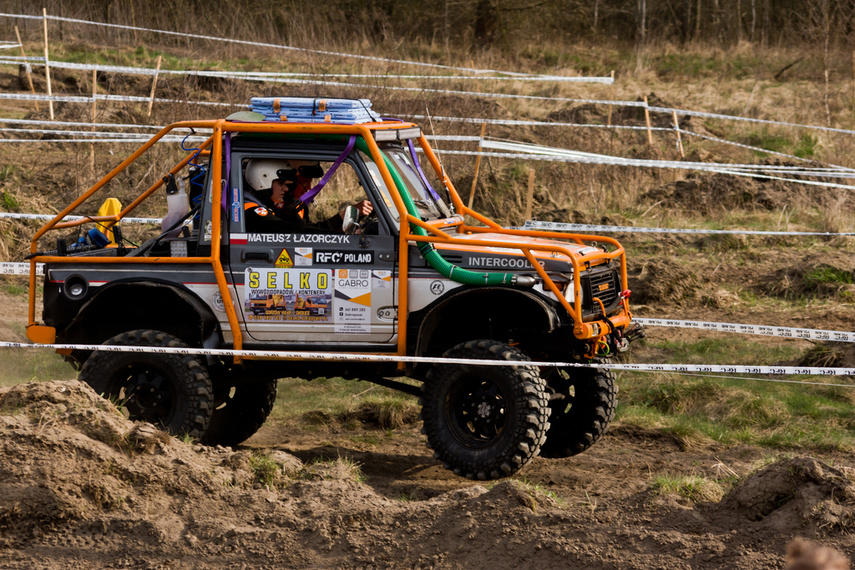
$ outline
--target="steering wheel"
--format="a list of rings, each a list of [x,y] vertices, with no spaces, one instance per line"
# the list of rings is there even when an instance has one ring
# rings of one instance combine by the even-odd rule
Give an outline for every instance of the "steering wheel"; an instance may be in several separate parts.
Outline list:
[[[366,235],[377,235],[379,232],[379,222],[376,210],[370,213],[359,220],[358,225],[360,231],[358,233]]]

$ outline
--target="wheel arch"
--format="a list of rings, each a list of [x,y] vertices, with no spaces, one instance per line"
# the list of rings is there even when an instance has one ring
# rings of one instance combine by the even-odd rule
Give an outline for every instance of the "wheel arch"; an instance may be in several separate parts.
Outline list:
[[[169,283],[148,280],[115,282],[107,285],[83,305],[77,315],[58,337],[59,342],[94,344],[99,344],[116,335],[129,330],[140,329],[158,330],[173,335],[192,347],[216,347],[221,345],[222,336],[219,323],[212,311],[201,299],[188,289]]]
[[[550,332],[560,325],[558,313],[546,300],[531,292],[503,287],[470,287],[456,290],[425,309],[413,322],[410,338],[414,340],[414,355],[437,355],[464,341],[479,338],[507,341],[508,334],[521,334],[527,331]]]

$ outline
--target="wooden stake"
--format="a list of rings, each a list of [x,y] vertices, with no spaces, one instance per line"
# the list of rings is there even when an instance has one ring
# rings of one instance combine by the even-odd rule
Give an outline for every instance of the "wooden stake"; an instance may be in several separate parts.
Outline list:
[[[525,210],[524,219],[526,221],[531,219],[533,201],[534,189],[535,173],[534,169],[529,169],[528,174],[528,185],[526,202],[526,206]]]
[[[853,77],[853,96],[855,96],[855,50],[853,50],[852,57]]]
[[[162,60],[162,55],[159,55],[157,60],[155,72],[152,84],[150,96],[150,100],[148,105],[147,116],[150,117],[152,112],[153,105],[158,76]]]
[[[681,132],[680,134],[678,119],[675,111],[672,110],[673,121],[676,133],[677,140],[677,144],[680,152],[681,158],[685,157],[684,151],[681,139]]]
[[[479,143],[479,148],[474,170],[473,180],[469,197],[468,208],[472,210],[476,189],[482,156],[481,153],[480,140]],[[480,139],[483,140],[486,131],[487,123],[485,122],[481,125]]]
[[[92,72],[92,97],[91,118],[91,122],[94,123],[96,119],[96,104],[97,82],[97,70],[93,69]],[[90,144],[90,169],[94,176],[95,173],[95,147],[94,142]],[[94,124],[91,128],[94,132]]]
[[[644,108],[647,131],[648,144],[652,146],[653,143],[651,126],[650,115],[648,105],[648,98],[646,95],[644,98],[645,108]]]
[[[24,66],[29,87],[33,95],[37,94],[35,91],[29,64],[24,60]],[[18,27],[14,26],[15,32],[20,49],[21,56],[26,57],[19,32]],[[38,101],[34,101],[36,111],[40,111]]]
[[[615,100],[614,87],[614,81],[615,71],[611,70],[610,76],[612,81],[611,85],[610,96],[610,100],[613,101]],[[613,105],[609,105],[607,125],[611,127],[612,121],[612,113]]]
[[[44,48],[46,87],[48,96],[52,98],[51,79],[50,81],[49,60],[48,35],[46,8],[43,8],[43,18],[44,40]],[[53,100],[48,100],[50,119],[54,121],[54,113]]]

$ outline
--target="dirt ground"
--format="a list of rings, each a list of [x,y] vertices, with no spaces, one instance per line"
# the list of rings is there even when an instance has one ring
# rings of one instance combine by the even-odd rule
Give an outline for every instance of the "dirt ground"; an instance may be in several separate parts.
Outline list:
[[[146,424],[128,422],[87,386],[74,380],[21,384],[0,392],[0,567],[57,569],[108,568],[430,567],[549,568],[782,568],[788,541],[801,536],[853,555],[855,542],[851,534],[855,496],[852,457],[836,454],[784,458],[757,470],[767,453],[754,447],[682,449],[679,442],[660,433],[616,425],[595,447],[577,457],[559,460],[536,459],[517,478],[485,485],[456,477],[434,461],[416,424],[389,431],[373,427],[267,425],[241,449],[207,448],[182,442]],[[722,469],[740,478],[737,487],[720,501],[693,502],[673,494],[654,493],[649,481],[655,473],[721,475]],[[249,456],[263,450],[276,462],[278,487],[262,486],[254,477]],[[365,480],[357,480],[342,462],[317,460],[347,458],[360,464]]]

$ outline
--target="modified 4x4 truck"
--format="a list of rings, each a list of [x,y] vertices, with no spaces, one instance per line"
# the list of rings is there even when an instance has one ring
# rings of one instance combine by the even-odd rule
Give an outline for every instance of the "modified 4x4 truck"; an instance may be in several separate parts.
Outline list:
[[[130,418],[152,422],[175,434],[187,434],[208,444],[236,445],[256,433],[274,407],[277,377],[342,377],[370,381],[418,395],[427,442],[445,467],[468,478],[491,479],[512,475],[538,455],[549,458],[567,457],[586,450],[602,436],[614,415],[617,389],[612,371],[598,367],[643,333],[629,313],[625,253],[618,241],[605,237],[505,228],[465,206],[417,124],[379,117],[365,99],[254,98],[249,109],[220,120],[188,121],[168,125],[34,234],[32,239],[28,337],[36,343],[53,344],[97,392],[121,405]],[[168,134],[187,129],[212,134],[126,206],[95,214],[112,181]],[[249,226],[250,214],[279,218],[275,205],[258,205],[274,177],[295,181],[295,171],[310,183],[291,207],[305,217],[306,227],[258,231]],[[171,207],[158,234],[139,244],[128,241],[130,214],[147,199],[165,195]],[[353,200],[369,200],[374,210],[360,221],[351,205],[331,227],[311,218],[340,211],[335,199]],[[37,263],[44,263],[43,322],[36,321]],[[593,364],[587,367],[529,365],[524,361]]]

